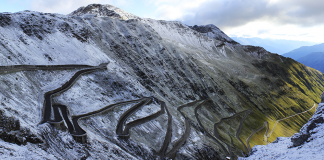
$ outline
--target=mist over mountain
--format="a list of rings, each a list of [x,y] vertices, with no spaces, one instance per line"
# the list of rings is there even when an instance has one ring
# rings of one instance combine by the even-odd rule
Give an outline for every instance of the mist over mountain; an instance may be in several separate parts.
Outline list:
[[[234,37],[230,37],[234,40],[243,45],[247,45],[260,46],[264,48],[268,51],[272,53],[276,53],[280,55],[284,54],[290,51],[298,48],[304,46],[309,46],[317,44],[318,43],[313,42],[301,41],[290,40],[276,39],[264,38],[266,39],[254,37],[252,38]]]
[[[180,22],[149,19],[136,16],[111,5],[93,4],[80,8],[68,15],[27,11],[12,13],[0,13],[0,128],[1,159],[11,159],[24,158],[27,154],[29,159],[224,159],[228,157],[235,158],[250,155],[253,146],[271,143],[279,136],[292,136],[312,117],[324,87],[324,74],[292,59],[268,52],[265,48],[248,45],[242,45],[236,42],[214,25],[188,26]],[[277,122],[288,117],[290,121]]]

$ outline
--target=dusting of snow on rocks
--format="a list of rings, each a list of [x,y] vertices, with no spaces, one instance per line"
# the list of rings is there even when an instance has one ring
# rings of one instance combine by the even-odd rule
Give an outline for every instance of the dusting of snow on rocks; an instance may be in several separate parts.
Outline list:
[[[220,41],[229,43],[234,44],[238,44],[237,42],[233,40],[229,37],[222,31],[219,28],[212,24],[207,24],[209,25],[203,25],[199,26],[195,25],[193,26],[189,26],[190,28],[195,30],[209,37]]]
[[[107,5],[97,4],[89,4],[91,5],[81,7],[69,14],[69,15],[74,16],[83,16],[88,17],[92,15],[98,17],[112,17],[124,20],[133,19],[139,19],[139,17],[129,13],[119,8],[112,5],[106,4]]]

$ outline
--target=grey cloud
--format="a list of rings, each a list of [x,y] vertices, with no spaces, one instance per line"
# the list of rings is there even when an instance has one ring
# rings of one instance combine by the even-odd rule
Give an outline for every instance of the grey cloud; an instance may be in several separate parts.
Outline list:
[[[270,4],[269,0],[226,0],[222,1],[208,1],[202,4],[198,7],[194,9],[186,11],[192,13],[196,13],[193,15],[188,15],[183,17],[182,20],[185,24],[191,25],[198,24],[214,24],[222,29],[236,27],[244,25],[250,22],[262,20],[270,21],[279,24],[292,24],[302,26],[312,26],[320,24],[324,24],[323,18],[324,16],[324,1],[320,0],[281,0],[275,3]]]
[[[269,30],[260,30],[259,29],[258,34],[264,34],[269,32]]]

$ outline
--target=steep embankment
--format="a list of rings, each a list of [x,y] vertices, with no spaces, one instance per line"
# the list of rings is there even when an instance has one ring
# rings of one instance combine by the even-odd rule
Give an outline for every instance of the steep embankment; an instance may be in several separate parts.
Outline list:
[[[315,103],[319,102],[318,94],[324,89],[323,74],[307,67],[291,59],[270,53],[261,48],[236,44],[217,28],[208,25],[207,33],[200,33],[179,22],[153,20],[140,18],[112,6],[102,5],[92,5],[78,9],[69,16],[35,12],[22,12],[11,14],[1,14],[0,62],[2,66],[17,65],[39,65],[78,64],[95,66],[110,61],[106,70],[98,70],[82,76],[65,91],[51,96],[53,104],[66,107],[69,116],[74,117],[85,115],[81,120],[76,118],[74,123],[87,133],[87,144],[76,143],[69,131],[61,127],[61,130],[52,127],[48,123],[40,124],[43,119],[45,94],[63,86],[79,71],[74,69],[49,71],[37,70],[26,70],[8,73],[1,72],[0,78],[1,94],[0,92],[1,107],[5,117],[13,117],[17,119],[13,124],[19,123],[20,127],[7,126],[3,133],[14,134],[19,139],[25,128],[30,128],[29,137],[36,137],[35,145],[29,143],[26,147],[37,148],[29,153],[34,156],[45,151],[55,158],[67,159],[65,158],[78,159],[88,157],[106,159],[150,159],[165,157],[180,159],[192,158],[197,159],[219,159],[229,156],[242,155],[242,151],[248,154],[246,139],[267,120],[271,128],[277,120],[306,110]],[[311,113],[294,118],[295,123],[287,123],[277,124],[276,129],[268,140],[273,141],[276,136],[290,136],[306,123]],[[101,110],[113,104],[140,99],[144,97],[154,97],[159,100],[151,103],[118,105],[107,110]],[[263,130],[252,135],[249,145],[263,144]],[[122,129],[124,125],[138,123],[128,131]],[[127,140],[118,138],[119,134],[129,136]],[[54,120],[55,115],[46,115],[48,119]],[[165,102],[165,111],[159,102]],[[239,112],[245,113],[227,119]],[[196,101],[202,102],[184,105]]]
[[[323,152],[323,139],[324,133],[323,131],[324,127],[323,122],[324,124],[323,114],[324,108],[324,104],[320,103],[316,111],[310,120],[301,128],[300,132],[295,134],[291,137],[278,137],[276,141],[271,144],[260,146],[262,145],[255,146],[252,150],[252,155],[247,158],[240,158],[241,160],[258,159],[270,160],[275,159],[288,159],[286,160],[292,159],[296,160],[313,159],[322,159],[324,155]]]

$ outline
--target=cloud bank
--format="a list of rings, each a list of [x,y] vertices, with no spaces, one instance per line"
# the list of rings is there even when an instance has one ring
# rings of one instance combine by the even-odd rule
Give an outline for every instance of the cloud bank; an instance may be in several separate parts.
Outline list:
[[[320,24],[324,24],[323,18],[324,16],[324,1],[320,0],[245,0],[210,0],[198,4],[197,6],[189,8],[183,7],[181,5],[189,2],[181,1],[177,1],[179,6],[174,6],[175,1],[171,4],[173,8],[179,8],[180,11],[175,12],[174,20],[177,19],[189,25],[200,24],[215,24],[221,28],[229,28],[241,26],[251,22],[260,21],[269,21],[280,25],[291,24],[306,27]],[[159,18],[164,19],[166,18],[171,19],[172,11],[170,8],[166,8],[159,11]],[[162,3],[158,4],[167,6],[168,5],[165,1],[165,4]],[[179,13],[181,10],[181,16]]]
[[[314,41],[322,43],[323,41],[324,33],[322,29],[324,26],[324,22],[322,17],[324,17],[324,0],[206,0],[202,1],[192,0],[176,0],[165,2],[161,1],[157,4],[160,9],[156,12],[156,19],[177,20],[189,25],[199,25],[214,24],[231,36],[246,37],[254,37],[280,39],[301,40]],[[189,4],[196,4],[194,5],[187,5]]]

